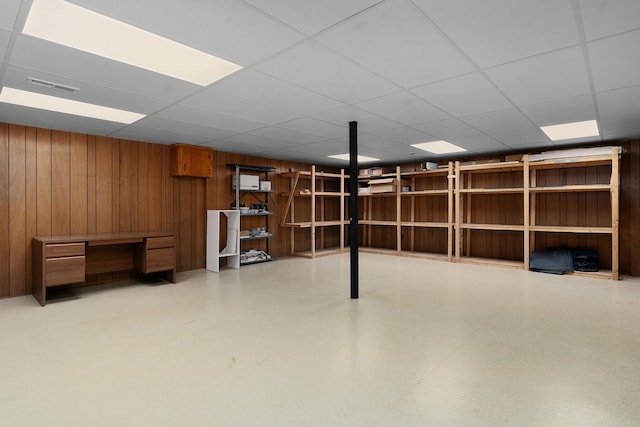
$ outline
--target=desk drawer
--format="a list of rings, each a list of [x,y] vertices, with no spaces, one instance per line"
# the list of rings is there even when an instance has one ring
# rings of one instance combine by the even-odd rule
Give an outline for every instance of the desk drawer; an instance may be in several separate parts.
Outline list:
[[[52,258],[74,256],[81,256],[85,255],[85,247],[84,243],[65,243],[61,244],[46,244],[45,258]]]
[[[149,273],[175,269],[175,258],[174,247],[168,248],[152,249],[146,251],[146,258],[143,273]]]
[[[80,283],[85,281],[85,256],[74,256],[70,257],[47,259],[45,262],[46,265],[45,270],[45,286],[54,286],[67,284]]]
[[[170,248],[174,247],[174,236],[166,236],[164,237],[155,237],[151,238],[151,237],[147,238],[146,243],[146,247],[147,249]]]

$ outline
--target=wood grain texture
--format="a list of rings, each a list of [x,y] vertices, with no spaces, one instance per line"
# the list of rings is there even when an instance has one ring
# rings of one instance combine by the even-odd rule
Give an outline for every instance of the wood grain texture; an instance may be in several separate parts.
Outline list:
[[[26,159],[25,170],[25,192],[26,204],[25,208],[26,232],[25,238],[26,252],[26,287],[25,292],[28,294],[32,292],[33,280],[32,255],[33,247],[32,236],[37,235],[37,137],[37,129],[30,127],[26,127],[26,138],[25,155]]]
[[[52,170],[51,174],[52,188],[51,196],[52,204],[51,210],[52,214],[52,227],[51,232],[55,235],[65,235],[70,233],[71,216],[70,211],[70,177],[71,173],[70,154],[70,135],[68,132],[56,131],[52,131],[51,151],[51,164]]]
[[[9,228],[10,230],[9,209],[9,165],[10,161],[9,154],[9,125],[0,122],[0,298],[10,296],[10,247],[9,245],[10,239]]]
[[[87,233],[88,227],[88,169],[87,152],[88,140],[86,135],[80,134],[72,134],[70,141],[70,212],[71,216],[70,221],[70,230],[71,234],[83,234]]]
[[[10,270],[9,280],[10,284],[10,296],[26,295],[26,257],[26,199],[25,195],[26,187],[26,130],[24,126],[10,125],[9,130],[9,221],[10,225],[9,234],[9,240],[10,250],[9,254]]]

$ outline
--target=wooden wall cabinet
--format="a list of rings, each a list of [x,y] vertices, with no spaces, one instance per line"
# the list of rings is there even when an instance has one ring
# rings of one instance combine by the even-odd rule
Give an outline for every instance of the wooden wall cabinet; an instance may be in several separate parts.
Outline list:
[[[208,178],[213,177],[213,149],[205,147],[187,145],[185,144],[175,144],[171,146],[171,176],[201,177]]]

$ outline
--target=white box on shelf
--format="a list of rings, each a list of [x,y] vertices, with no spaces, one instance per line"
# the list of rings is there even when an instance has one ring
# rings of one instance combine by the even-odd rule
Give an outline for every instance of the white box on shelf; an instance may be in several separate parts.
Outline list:
[[[271,191],[271,181],[260,181],[260,190],[263,191]]]
[[[238,186],[238,176],[239,178],[239,190],[259,190],[260,186],[259,177],[256,175],[233,175],[232,184],[232,189],[236,190]]]

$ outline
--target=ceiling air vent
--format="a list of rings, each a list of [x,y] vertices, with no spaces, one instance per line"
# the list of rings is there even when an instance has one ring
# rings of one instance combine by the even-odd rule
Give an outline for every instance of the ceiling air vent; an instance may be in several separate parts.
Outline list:
[[[81,89],[77,88],[57,83],[47,81],[31,77],[28,77],[28,82],[32,84],[53,89],[62,90],[74,94]]]

